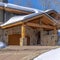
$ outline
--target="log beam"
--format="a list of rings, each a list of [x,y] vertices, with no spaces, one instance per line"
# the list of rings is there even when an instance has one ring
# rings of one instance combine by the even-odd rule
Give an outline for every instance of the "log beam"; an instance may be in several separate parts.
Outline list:
[[[31,14],[33,12],[28,12],[21,10],[14,9],[10,8],[6,7],[8,8],[4,7],[0,7],[0,10],[4,10],[12,13],[19,14],[23,13],[26,14]]]
[[[56,27],[47,25],[42,25],[35,23],[26,23],[27,26],[29,26],[37,28],[43,28],[50,29],[54,29]]]

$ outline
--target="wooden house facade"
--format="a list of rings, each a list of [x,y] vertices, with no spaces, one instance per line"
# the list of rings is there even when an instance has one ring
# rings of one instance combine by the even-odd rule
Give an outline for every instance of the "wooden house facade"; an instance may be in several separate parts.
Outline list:
[[[4,10],[9,12],[12,13],[16,14],[17,15],[11,18],[7,21],[0,25],[0,37],[1,35],[0,39],[2,42],[2,40],[8,45],[16,45],[25,46],[30,45],[28,46],[32,45],[36,45],[47,46],[51,46],[52,45],[53,46],[57,44],[58,37],[57,33],[58,29],[57,24],[58,24],[57,20],[58,14],[57,16],[58,13],[53,10],[43,11],[38,10],[30,8],[25,7],[18,7],[21,9],[16,10],[18,9],[14,9],[15,7],[16,6],[17,7],[19,6],[13,5],[11,4],[7,5],[7,6],[3,8],[1,5],[0,10]],[[14,6],[14,8],[10,6],[8,5],[10,5]]]

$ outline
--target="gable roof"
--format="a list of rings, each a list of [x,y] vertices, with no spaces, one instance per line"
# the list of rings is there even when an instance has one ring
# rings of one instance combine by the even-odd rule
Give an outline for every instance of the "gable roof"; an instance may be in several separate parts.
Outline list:
[[[39,13],[35,13],[27,15],[20,16],[22,15],[18,16],[15,16],[9,19],[8,21],[1,25],[1,26],[5,26],[11,24],[13,24],[19,22],[24,22],[28,19],[32,19],[31,18],[39,15],[43,13],[44,12],[40,12]]]
[[[47,12],[52,11],[50,9],[46,11],[42,11],[37,9],[25,7],[12,4],[8,3],[4,3],[0,2],[0,6],[6,8],[8,8],[16,10],[17,8],[17,10],[21,10],[29,12],[35,12],[27,15],[20,16],[22,15],[18,16],[15,16],[11,18],[6,22],[5,23],[0,25],[1,27],[6,26],[11,24],[15,24],[15,23],[23,21],[21,22],[23,22],[30,18],[31,19],[33,17],[38,16],[42,14],[45,14],[53,23],[54,21],[54,26],[57,22],[57,21],[46,13]]]
[[[48,17],[49,20],[54,23],[52,25],[56,25],[57,24],[57,21],[48,15],[48,14],[45,13],[33,13],[34,14],[24,15],[24,16],[15,16],[9,19],[7,22],[4,23],[5,23],[0,25],[3,28],[3,27],[6,27],[7,28],[6,26],[12,25],[12,24],[15,25],[15,23],[19,23],[20,24],[21,23],[21,24],[25,22],[30,21],[30,19],[35,17],[41,17],[42,15],[45,15],[46,17]],[[20,22],[20,23],[19,22]]]

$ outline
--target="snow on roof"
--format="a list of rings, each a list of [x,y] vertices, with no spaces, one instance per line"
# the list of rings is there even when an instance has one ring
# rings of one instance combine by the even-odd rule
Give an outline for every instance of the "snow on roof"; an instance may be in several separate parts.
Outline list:
[[[5,3],[1,2],[0,3],[1,8],[3,6],[6,8],[11,8],[12,9],[25,11],[30,12],[40,12],[38,11],[44,12],[41,10],[35,9],[33,8],[25,7],[13,4],[9,3]]]
[[[15,16],[11,18],[8,20],[8,21],[1,25],[2,26],[3,26],[14,23],[19,21],[23,21],[21,20],[25,19],[23,18],[27,16]]]
[[[48,12],[53,10],[51,9],[47,9],[49,10],[45,10],[44,12]]]
[[[42,12],[38,13],[35,13],[27,15],[21,16],[15,16],[11,18],[6,22],[5,23],[0,25],[0,26],[4,26],[14,23],[24,21],[26,21],[29,17],[30,18],[31,18],[40,14],[42,14]],[[25,20],[25,19],[26,19],[26,20]]]
[[[9,19],[8,21],[1,25],[2,26],[3,26],[17,22],[22,21],[24,20],[32,17],[38,15],[42,13],[44,13],[44,11],[32,8],[25,7],[12,4],[8,3],[3,3],[1,2],[2,5],[4,5],[4,7],[9,8],[21,10],[25,11],[34,12],[34,13],[28,15],[20,16],[15,16]],[[1,6],[1,5],[0,4],[0,6]]]
[[[41,14],[45,12],[40,12],[36,13],[38,12],[26,15],[20,16],[22,15],[18,16],[15,16],[11,18],[6,22],[5,23],[0,25],[0,26],[4,26],[14,23],[23,21],[23,22],[27,20],[28,19]],[[52,18],[54,20],[51,20],[55,22],[56,25],[57,21],[56,21]],[[48,14],[44,13],[50,18],[51,18]]]
[[[5,8],[9,8],[17,10],[15,9],[20,10],[31,12],[35,12],[33,13],[28,15],[20,16],[15,16],[13,17],[3,24],[0,26],[3,26],[17,22],[19,22],[32,17],[35,16],[39,15],[39,14],[43,13],[47,14],[45,12],[51,11],[49,10],[44,11],[32,8],[25,7],[13,4],[0,2],[0,6],[4,6]]]
[[[1,3],[0,6],[4,6],[5,8],[9,8],[17,10],[15,9],[20,10],[31,12],[35,12],[33,13],[28,15],[20,16],[15,16],[9,19],[8,21],[1,25],[2,26],[3,26],[14,23],[20,21],[27,19],[40,14],[43,13],[44,13],[44,11],[32,8],[25,7],[13,4],[0,2]]]
[[[37,9],[29,8],[30,7],[25,7],[13,4],[7,3],[7,7],[10,8],[20,10],[31,12],[35,12],[36,11],[33,11]]]
[[[48,52],[44,53],[33,59],[34,60],[60,60],[60,48],[56,48],[58,49],[54,49]]]
[[[9,3],[5,3],[1,2],[0,3],[1,8],[3,6],[6,8],[11,8],[12,9],[25,11],[30,12],[48,12],[53,10],[51,9],[49,9],[44,11],[37,9],[26,7],[13,4]]]

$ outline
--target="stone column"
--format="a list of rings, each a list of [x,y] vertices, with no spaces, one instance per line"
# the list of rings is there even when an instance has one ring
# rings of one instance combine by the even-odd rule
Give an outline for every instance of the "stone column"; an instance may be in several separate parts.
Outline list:
[[[25,34],[26,30],[24,23],[21,27],[21,35],[20,42],[20,46],[27,45],[27,43],[26,32]]]
[[[57,32],[56,27],[53,31],[53,34],[57,34]]]
[[[41,34],[40,32],[41,36],[41,44],[42,46],[44,42],[43,41],[43,28],[41,28],[40,30]]]
[[[53,41],[53,45],[56,45],[57,43],[58,37],[57,33],[57,29],[55,28],[53,31],[54,38]]]

